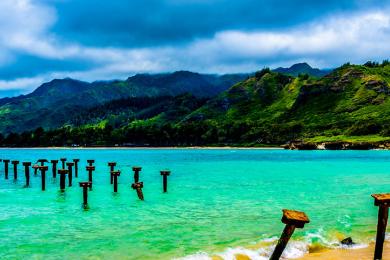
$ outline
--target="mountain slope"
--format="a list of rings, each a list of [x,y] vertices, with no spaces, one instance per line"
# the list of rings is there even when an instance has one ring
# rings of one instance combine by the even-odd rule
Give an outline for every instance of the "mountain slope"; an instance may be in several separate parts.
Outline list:
[[[130,77],[124,81],[98,82],[88,83],[67,78],[61,80],[57,79],[43,84],[30,94],[13,98],[0,99],[0,133],[6,134],[12,132],[19,132],[33,129],[40,127],[47,129],[61,126],[80,110],[103,104],[109,101],[131,97],[142,97],[175,96],[185,93],[189,93],[199,97],[210,97],[215,95],[228,88],[235,83],[245,78],[245,74],[236,74],[220,76],[214,75],[207,75],[183,71],[173,73],[152,75],[145,74],[141,74]]]
[[[305,63],[297,63],[288,68],[284,68],[280,67],[273,70],[275,72],[276,72],[292,76],[297,76],[301,74],[308,74],[309,76],[320,77],[324,76],[332,71],[330,70],[321,70],[317,68],[312,68],[309,64]]]

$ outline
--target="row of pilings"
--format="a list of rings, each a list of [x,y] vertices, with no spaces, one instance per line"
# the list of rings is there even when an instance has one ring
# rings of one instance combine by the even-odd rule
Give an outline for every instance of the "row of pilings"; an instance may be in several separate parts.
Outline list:
[[[25,180],[25,187],[30,188],[30,169],[33,169],[34,176],[38,176],[39,171],[41,178],[41,190],[46,191],[46,174],[50,168],[47,164],[51,163],[52,176],[55,180],[58,174],[60,179],[59,186],[60,192],[65,192],[67,186],[69,187],[73,186],[73,177],[78,178],[79,172],[79,165],[80,159],[73,159],[69,163],[66,158],[60,158],[60,160],[55,160],[39,159],[33,165],[32,162],[22,162],[24,168]],[[78,185],[82,188],[83,200],[83,208],[88,208],[88,191],[93,191],[93,176],[96,169],[95,166],[95,160],[87,160],[86,172],[87,170],[88,180],[80,181]],[[140,179],[140,173],[143,167],[133,166],[132,169],[134,176],[134,182],[129,186],[134,190],[135,190],[139,199],[144,201],[144,195],[142,190],[144,186],[144,183],[139,181]],[[118,181],[121,171],[116,169],[117,163],[115,162],[107,162],[110,177],[109,181],[113,188],[114,193],[118,193]],[[20,161],[16,160],[0,159],[0,162],[4,162],[4,173],[5,179],[9,179],[9,170],[10,162],[13,166],[13,178],[16,182],[18,178],[18,165]],[[167,179],[170,174],[170,170],[163,170],[159,172],[162,177],[162,190],[165,194],[168,189]],[[60,169],[58,166],[59,162],[61,162]]]

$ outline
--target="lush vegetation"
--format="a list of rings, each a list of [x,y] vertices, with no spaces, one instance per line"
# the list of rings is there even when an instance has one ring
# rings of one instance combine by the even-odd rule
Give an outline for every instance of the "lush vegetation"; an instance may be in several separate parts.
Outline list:
[[[333,141],[390,141],[390,65],[387,60],[382,63],[368,62],[363,65],[346,64],[321,78],[311,76],[307,74],[300,74],[296,77],[264,69],[258,72],[252,77],[240,82],[213,98],[204,98],[190,94],[155,96],[151,97],[123,98],[75,111],[71,118],[67,119],[62,127],[46,131],[42,128],[20,133],[11,133],[0,137],[0,143],[5,146],[117,145],[182,146],[209,145],[229,145],[248,146],[277,145],[293,140],[306,140],[314,142]]]

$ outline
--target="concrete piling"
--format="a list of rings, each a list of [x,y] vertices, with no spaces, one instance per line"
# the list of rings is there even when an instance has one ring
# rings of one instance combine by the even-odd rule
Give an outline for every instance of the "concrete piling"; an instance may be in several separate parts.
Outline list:
[[[130,186],[135,190],[136,190],[138,197],[140,200],[144,200],[144,198],[142,190],[143,186],[143,182],[136,182],[138,183],[134,183]]]
[[[89,159],[91,160],[87,160],[87,163],[90,165],[88,166],[93,166],[93,165],[95,162],[95,160]]]
[[[66,173],[67,174],[68,174],[68,170],[64,169],[60,169],[59,168],[58,173],[60,176],[60,189],[61,191],[65,191]]]
[[[72,170],[73,165],[74,167],[74,163],[70,162],[69,162],[67,163],[66,163],[68,170],[68,186],[71,187],[72,185],[72,180],[73,176],[71,175],[73,175]]]
[[[84,209],[88,208],[88,188],[91,187],[91,182],[79,182],[80,187],[84,188],[83,189],[83,207]]]
[[[113,176],[114,192],[117,192],[118,190],[118,177],[119,177],[121,172],[119,171],[112,171],[111,174]]]
[[[86,166],[86,169],[88,173],[88,179],[90,184],[89,186],[90,190],[92,190],[93,182],[93,171],[95,170],[95,166]]]
[[[52,174],[53,178],[56,178],[57,169],[57,165],[59,161],[57,160],[51,160],[52,166]]]
[[[30,170],[31,162],[24,162],[22,163],[25,168],[25,177],[26,183],[25,187],[29,187],[30,185]]]
[[[49,161],[46,159],[40,159],[36,161],[41,164],[39,165],[41,166],[45,166],[43,165]]]
[[[376,237],[375,249],[374,256],[374,260],[381,259],[382,259],[383,250],[383,246],[385,238],[387,224],[388,218],[388,214],[390,203],[390,193],[386,194],[374,194],[370,195],[374,198],[374,205],[379,207],[378,212],[377,232]]]
[[[4,169],[5,175],[5,179],[8,179],[9,163],[11,161],[7,159],[3,159],[4,167],[5,167]]]
[[[117,165],[116,162],[108,162],[108,165],[110,169],[110,184],[113,184],[113,177],[112,172],[113,172],[116,165]]]
[[[164,171],[160,171],[160,173],[163,177],[163,192],[166,193],[167,191],[167,179],[170,174],[170,171],[168,170],[162,170]]]
[[[65,158],[60,158],[60,160],[62,163],[62,169],[65,169],[65,162],[68,160]]]
[[[271,260],[279,260],[287,244],[295,229],[296,228],[303,228],[305,224],[310,222],[310,221],[306,214],[303,212],[291,210],[283,209],[283,216],[281,221],[286,225],[278,242],[270,259]]]
[[[75,178],[78,178],[78,162],[81,160],[79,159],[73,159],[75,172]]]
[[[48,166],[39,166],[39,170],[41,171],[41,187],[42,191],[45,191],[46,175],[46,171],[48,170]]]
[[[142,167],[137,166],[133,166],[132,169],[134,173],[134,183],[138,183],[139,181],[139,173],[142,169]]]
[[[17,166],[19,163],[19,161],[17,160],[13,160],[15,161],[11,161],[11,164],[13,164],[13,170],[14,176],[14,180],[17,180],[17,173],[18,175],[17,170],[18,170]]]

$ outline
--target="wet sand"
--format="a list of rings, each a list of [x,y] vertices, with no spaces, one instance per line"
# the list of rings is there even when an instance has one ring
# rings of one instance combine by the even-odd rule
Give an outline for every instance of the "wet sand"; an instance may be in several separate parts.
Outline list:
[[[350,260],[348,259],[355,260],[372,260],[373,258],[375,245],[373,243],[368,246],[369,247],[354,249],[326,249],[320,252],[310,253],[299,259],[302,260]],[[390,243],[386,242],[384,245],[383,260],[390,260]]]

